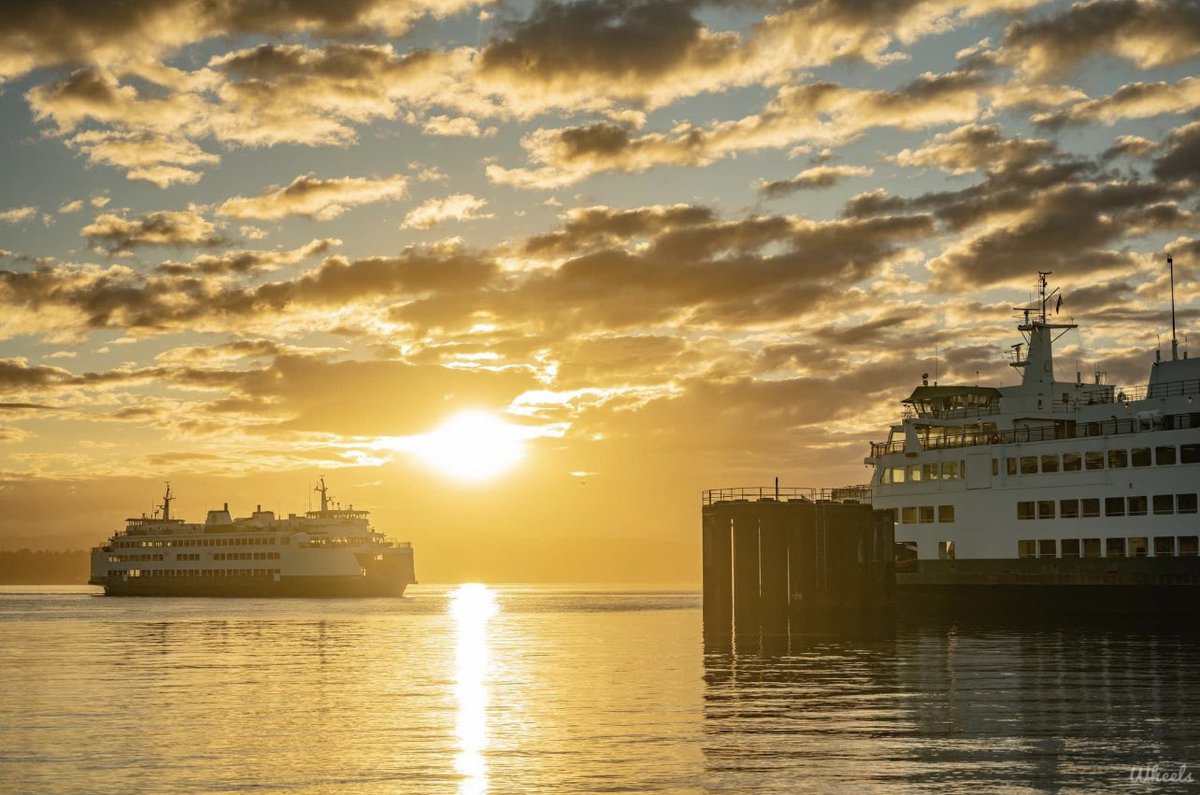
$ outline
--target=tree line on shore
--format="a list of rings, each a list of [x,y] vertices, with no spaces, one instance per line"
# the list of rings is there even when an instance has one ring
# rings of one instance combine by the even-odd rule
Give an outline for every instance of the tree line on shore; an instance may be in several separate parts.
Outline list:
[[[86,584],[90,575],[90,553],[85,550],[57,551],[40,550],[36,551],[25,548],[17,550],[0,550],[0,584],[19,585],[46,584]]]

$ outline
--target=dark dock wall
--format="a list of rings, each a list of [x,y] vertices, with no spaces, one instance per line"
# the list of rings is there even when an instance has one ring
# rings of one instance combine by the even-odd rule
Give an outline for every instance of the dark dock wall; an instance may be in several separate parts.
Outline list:
[[[893,618],[895,579],[892,518],[888,513],[873,511],[869,505],[807,500],[763,499],[714,500],[702,508],[704,617],[706,635],[778,635],[801,632],[825,632],[874,627]]]

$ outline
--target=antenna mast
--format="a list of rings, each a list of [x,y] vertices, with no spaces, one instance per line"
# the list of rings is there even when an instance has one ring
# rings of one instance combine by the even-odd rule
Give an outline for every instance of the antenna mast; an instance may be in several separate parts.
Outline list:
[[[1172,357],[1172,361],[1178,360],[1178,342],[1176,336],[1176,321],[1175,302],[1173,272],[1173,257],[1169,253],[1167,259],[1170,275],[1171,307],[1172,331],[1172,347],[1171,351]]]
[[[321,497],[321,512],[324,512],[328,510],[328,502],[327,489],[322,476],[320,479],[320,485],[314,490],[320,493]]]
[[[171,493],[169,481],[166,484],[166,490],[163,498],[162,513],[163,521],[170,521],[170,502],[175,499]]]
[[[1047,297],[1046,293],[1047,281],[1047,277],[1053,272],[1039,272],[1039,282],[1040,304],[1041,308],[1040,315],[1040,319],[1043,324],[1047,322],[1046,305]]]

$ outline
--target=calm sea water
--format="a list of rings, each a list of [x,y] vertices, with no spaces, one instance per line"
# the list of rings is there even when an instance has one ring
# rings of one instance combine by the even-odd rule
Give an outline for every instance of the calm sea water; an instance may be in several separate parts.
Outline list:
[[[1162,773],[1200,764],[1200,634],[1170,628],[902,626],[891,640],[867,642],[793,641],[753,647],[704,646],[697,593],[471,586],[455,588],[419,587],[399,601],[101,599],[88,589],[0,588],[0,790],[18,792],[572,793],[576,792],[1149,791],[1194,791],[1200,784],[1131,783],[1130,767],[1159,764]]]

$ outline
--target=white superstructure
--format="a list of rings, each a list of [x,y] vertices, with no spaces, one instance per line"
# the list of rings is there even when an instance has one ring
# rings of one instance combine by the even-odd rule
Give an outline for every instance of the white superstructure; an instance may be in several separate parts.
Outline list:
[[[1052,344],[1075,325],[1053,322],[1047,310],[1057,291],[1046,294],[1046,273],[1041,273],[1038,303],[1019,310],[1023,342],[1013,346],[1013,366],[1022,373],[1020,385],[999,388],[930,385],[927,379],[905,401],[905,414],[883,443],[873,443],[866,463],[873,465],[872,500],[874,507],[894,510],[896,543],[910,554],[898,560],[898,572],[953,573],[959,583],[974,571],[982,577],[1014,571],[1012,566],[971,566],[971,562],[1055,559],[1060,567],[1037,570],[1083,576],[1068,561],[1096,558],[1115,565],[1119,559],[1196,557],[1200,532],[1197,495],[1200,490],[1200,360],[1181,355],[1173,331],[1170,354],[1153,362],[1147,385],[1124,389],[1105,383],[1101,374],[1060,382],[1055,375]]]

